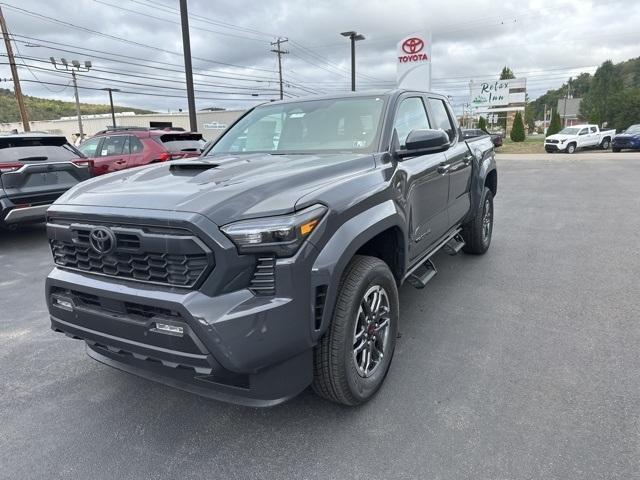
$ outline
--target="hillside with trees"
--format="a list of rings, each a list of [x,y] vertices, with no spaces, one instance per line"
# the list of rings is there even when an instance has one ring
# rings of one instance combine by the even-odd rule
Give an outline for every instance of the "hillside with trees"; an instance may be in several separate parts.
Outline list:
[[[601,125],[605,122],[611,128],[619,130],[627,128],[631,123],[640,123],[640,57],[615,64],[610,61],[604,62],[596,71],[594,75],[583,73],[565,83],[558,89],[550,90],[526,106],[529,111],[527,116],[539,120],[543,118],[545,106],[555,109],[559,100],[565,97],[570,84],[570,93],[572,97],[582,99],[580,110],[580,116],[584,121]]]
[[[30,121],[41,120],[50,120],[57,119],[63,116],[71,116],[76,115],[75,103],[29,96],[25,96],[25,101]],[[0,89],[0,123],[16,122],[21,120],[14,92],[8,89]],[[105,105],[80,103],[81,114],[99,114],[110,113],[110,105]],[[135,112],[139,114],[148,113],[154,113],[150,111],[128,107],[114,106],[115,112]]]

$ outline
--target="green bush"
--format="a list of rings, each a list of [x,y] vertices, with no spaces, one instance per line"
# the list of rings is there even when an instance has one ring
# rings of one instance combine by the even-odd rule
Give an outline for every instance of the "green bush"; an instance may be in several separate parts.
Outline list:
[[[520,112],[516,112],[513,125],[510,133],[510,137],[513,142],[523,142],[525,139],[525,133],[524,124],[522,116]]]
[[[546,134],[547,136],[552,135],[557,133],[562,129],[560,116],[558,112],[554,112]]]
[[[485,131],[487,130],[487,125],[486,121],[484,117],[480,116],[478,123],[478,129]]]

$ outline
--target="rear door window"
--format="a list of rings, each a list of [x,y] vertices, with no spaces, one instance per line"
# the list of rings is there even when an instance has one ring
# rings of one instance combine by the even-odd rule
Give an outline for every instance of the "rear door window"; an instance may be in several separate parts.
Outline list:
[[[100,148],[99,155],[95,155],[100,157],[117,155],[121,155],[124,153],[125,147],[127,143],[128,136],[122,135],[117,136],[105,137],[103,142]]]
[[[133,154],[137,154],[142,152],[144,148],[143,144],[142,143],[137,137],[133,136],[131,136],[129,140],[130,149],[130,153]]]

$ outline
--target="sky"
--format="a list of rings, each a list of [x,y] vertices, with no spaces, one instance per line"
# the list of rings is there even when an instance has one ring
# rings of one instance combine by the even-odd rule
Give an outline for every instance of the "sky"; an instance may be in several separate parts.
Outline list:
[[[233,0],[188,0],[197,109],[212,107],[239,109],[278,97],[277,58],[271,45],[278,37],[289,39],[282,48],[290,52],[283,56],[284,95],[291,97],[350,90],[350,43],[339,32],[354,30],[366,37],[357,43],[357,90],[394,88],[396,75],[396,44],[402,37],[415,32],[432,32],[432,90],[450,96],[458,113],[469,99],[469,82],[496,79],[503,66],[509,66],[519,78],[526,77],[528,97],[533,99],[581,72],[593,72],[605,59],[617,62],[640,56],[640,1],[536,0],[505,1],[481,0],[460,1],[406,0],[383,1],[325,0]],[[91,61],[91,71],[78,75],[81,102],[109,103],[105,87],[117,88],[114,98],[115,104],[160,111],[187,110],[178,0],[58,0],[54,1],[0,0],[12,37],[24,94],[70,101],[74,100],[68,71],[54,69],[48,58],[72,60]],[[0,79],[11,77],[4,48],[0,48]],[[11,82],[0,82],[0,87],[11,88]]]

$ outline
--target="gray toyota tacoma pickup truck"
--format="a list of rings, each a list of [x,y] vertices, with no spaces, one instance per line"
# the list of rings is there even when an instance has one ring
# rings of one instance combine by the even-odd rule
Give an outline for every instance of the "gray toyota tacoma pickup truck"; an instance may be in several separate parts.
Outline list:
[[[483,254],[490,246],[497,175],[492,142],[488,136],[465,142],[447,98],[433,93],[393,90],[276,102],[259,106],[242,115],[199,159],[175,161],[111,174],[86,181],[64,194],[48,211],[47,230],[55,265],[45,284],[52,329],[86,342],[90,357],[119,369],[208,397],[251,406],[270,406],[288,400],[310,385],[322,397],[346,405],[362,404],[378,391],[389,369],[400,328],[398,288],[405,281],[421,289],[437,273],[432,258],[435,252]]]

